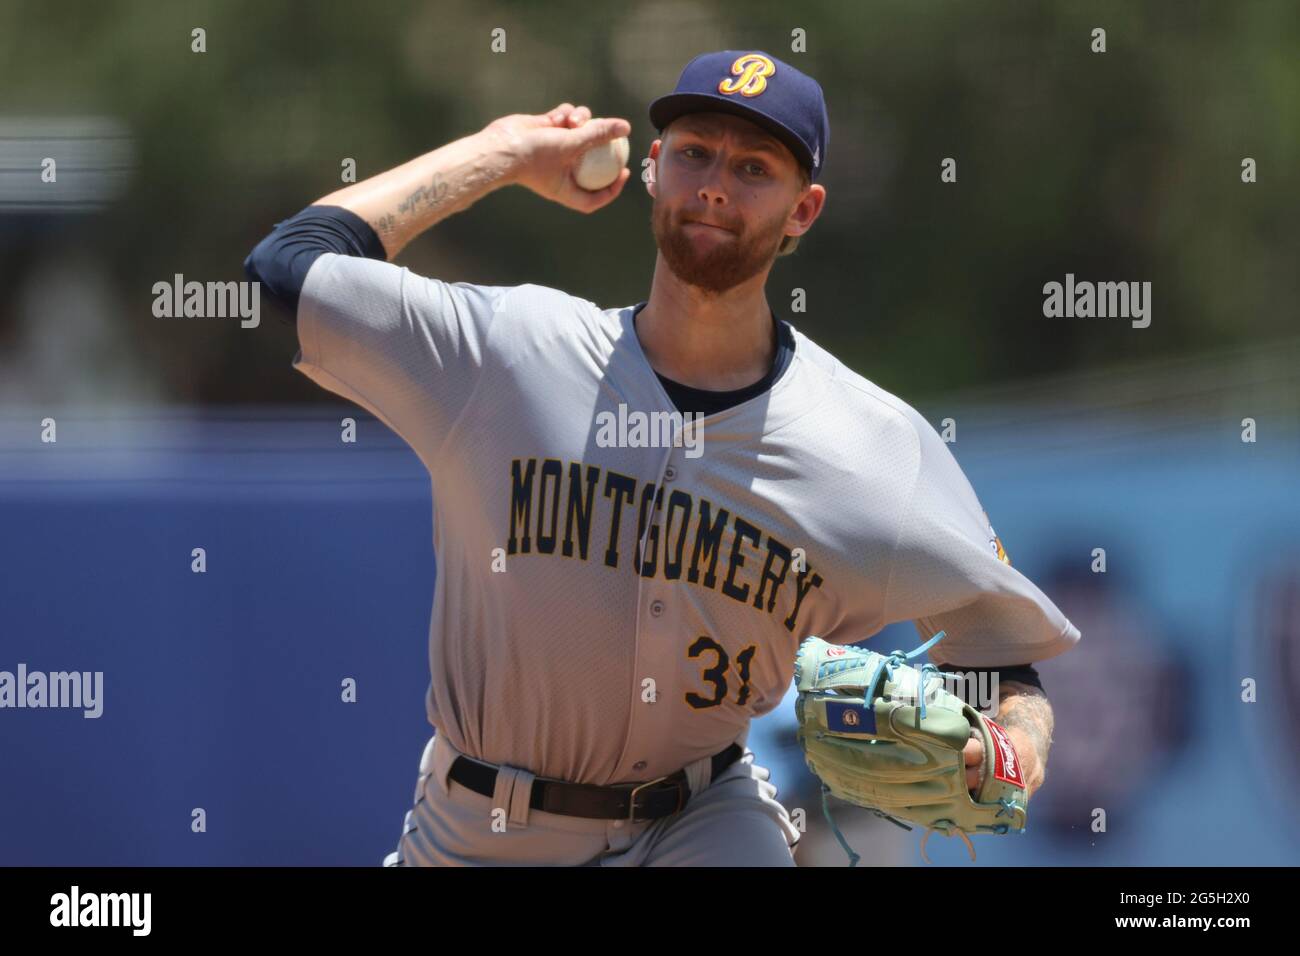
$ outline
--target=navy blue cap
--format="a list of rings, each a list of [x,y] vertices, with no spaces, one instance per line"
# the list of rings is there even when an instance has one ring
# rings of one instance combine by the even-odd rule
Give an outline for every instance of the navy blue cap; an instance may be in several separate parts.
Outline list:
[[[674,92],[654,100],[649,107],[649,118],[660,133],[676,118],[687,113],[713,111],[738,115],[761,126],[785,144],[808,172],[812,181],[816,181],[824,165],[829,134],[829,122],[822,89],[815,80],[791,66],[761,51],[726,50],[696,56],[684,69]]]

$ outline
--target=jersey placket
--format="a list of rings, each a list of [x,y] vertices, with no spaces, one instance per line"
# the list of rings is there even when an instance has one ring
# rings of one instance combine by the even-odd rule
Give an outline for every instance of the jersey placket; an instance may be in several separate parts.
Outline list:
[[[663,768],[657,761],[657,754],[673,733],[672,689],[678,679],[674,649],[679,640],[668,630],[676,616],[669,611],[675,597],[658,573],[658,558],[647,553],[647,546],[653,531],[657,549],[661,547],[662,528],[660,524],[666,487],[677,478],[678,466],[676,460],[679,449],[669,448],[661,461],[650,497],[646,520],[632,557],[632,572],[638,576],[637,594],[635,656],[631,691],[632,697],[627,737],[616,777],[620,781],[650,779],[650,775],[664,775],[680,768]],[[653,563],[655,573],[648,575],[641,573]],[[642,504],[638,501],[638,520]]]

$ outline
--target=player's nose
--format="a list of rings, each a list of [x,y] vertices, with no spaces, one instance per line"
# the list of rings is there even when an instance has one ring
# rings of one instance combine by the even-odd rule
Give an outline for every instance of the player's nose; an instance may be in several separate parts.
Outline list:
[[[705,168],[700,170],[700,177],[697,189],[697,195],[711,208],[727,205],[729,201],[724,181],[725,166],[722,162],[716,159]]]
[[[700,186],[698,190],[698,196],[705,208],[705,215],[711,218],[716,218],[716,211],[729,208],[729,198],[726,191],[720,184],[706,183]]]

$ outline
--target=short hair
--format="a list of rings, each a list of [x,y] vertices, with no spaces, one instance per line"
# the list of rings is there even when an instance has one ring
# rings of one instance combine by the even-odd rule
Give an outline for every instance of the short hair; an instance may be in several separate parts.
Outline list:
[[[792,254],[796,249],[799,243],[801,236],[784,236],[778,249],[777,258]],[[800,165],[801,190],[807,190],[811,183],[811,178],[806,168]]]

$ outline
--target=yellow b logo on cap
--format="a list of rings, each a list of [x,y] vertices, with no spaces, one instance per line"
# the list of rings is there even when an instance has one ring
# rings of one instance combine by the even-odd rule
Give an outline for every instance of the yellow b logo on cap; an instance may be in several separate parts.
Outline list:
[[[730,71],[736,79],[724,78],[719,84],[718,89],[720,93],[729,95],[739,92],[742,96],[750,97],[759,95],[766,89],[767,83],[766,78],[773,75],[776,71],[775,65],[770,58],[757,53],[748,53],[735,60]]]

